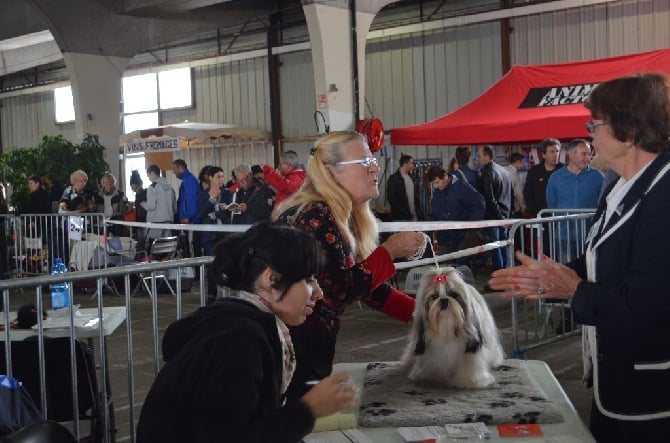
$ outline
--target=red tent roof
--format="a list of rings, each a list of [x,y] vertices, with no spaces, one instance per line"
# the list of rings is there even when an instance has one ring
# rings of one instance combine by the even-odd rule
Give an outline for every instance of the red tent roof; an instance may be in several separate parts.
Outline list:
[[[539,141],[548,137],[563,139],[588,136],[584,124],[591,116],[583,104],[590,91],[599,83],[610,79],[642,72],[664,72],[670,74],[670,50],[658,50],[638,54],[588,61],[548,65],[514,66],[504,77],[473,101],[446,115],[426,123],[391,130],[391,144],[399,145],[508,144]]]

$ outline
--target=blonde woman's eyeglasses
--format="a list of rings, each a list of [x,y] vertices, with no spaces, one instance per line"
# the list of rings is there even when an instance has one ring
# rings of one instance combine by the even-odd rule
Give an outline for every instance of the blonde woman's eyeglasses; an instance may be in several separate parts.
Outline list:
[[[372,165],[377,166],[378,166],[378,161],[376,158],[372,157],[365,157],[367,158],[353,160],[343,161],[335,163],[336,166],[356,164],[359,164],[364,167],[369,169]]]

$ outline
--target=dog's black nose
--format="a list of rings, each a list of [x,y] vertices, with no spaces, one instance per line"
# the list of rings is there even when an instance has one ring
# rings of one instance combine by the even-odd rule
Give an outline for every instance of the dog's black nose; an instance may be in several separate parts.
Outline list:
[[[449,302],[448,298],[441,298],[440,303],[441,310],[445,310],[448,308],[448,304]]]

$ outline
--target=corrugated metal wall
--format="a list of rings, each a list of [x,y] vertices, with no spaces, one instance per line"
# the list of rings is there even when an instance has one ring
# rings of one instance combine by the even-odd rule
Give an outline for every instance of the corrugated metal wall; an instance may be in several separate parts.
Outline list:
[[[161,112],[161,123],[166,124],[182,122],[186,120],[198,122],[230,124],[269,131],[270,125],[268,70],[266,58],[256,58],[224,64],[199,67],[193,69],[194,97],[195,108]],[[240,164],[245,163],[252,165],[266,163],[273,164],[273,150],[270,144],[249,142],[236,144],[224,144],[212,151],[210,146],[185,150],[174,154],[175,158],[179,157],[184,159],[192,172],[196,175],[203,166],[215,163],[223,169],[228,180],[230,171]],[[178,181],[170,176],[173,187]]]
[[[501,77],[500,32],[498,23],[483,23],[461,27],[369,41],[367,45],[365,91],[370,109],[361,109],[362,115],[380,117],[387,129],[431,120],[455,109],[473,99]],[[610,56],[670,46],[670,0],[616,2],[513,19],[511,41],[512,62],[516,64],[545,63]],[[161,123],[172,123],[186,120],[227,123],[270,130],[267,60],[262,57],[219,65],[194,68],[195,108],[163,112]],[[311,52],[304,51],[281,55],[280,80],[282,135],[290,139],[282,148],[295,150],[306,161],[311,142],[303,139],[317,134],[314,121],[315,99]],[[74,125],[54,125],[52,92],[33,94],[0,99],[0,119],[3,146],[32,146],[37,144],[43,135],[61,133],[68,139],[74,139]],[[389,170],[394,170],[401,150],[419,159],[442,158],[444,163],[453,155],[453,149],[433,146],[403,146],[385,151]],[[227,149],[229,159],[221,160],[225,170],[241,162],[273,162],[271,151]],[[194,153],[190,166],[193,170],[209,161],[207,153]]]
[[[647,0],[618,2],[516,18],[512,22],[511,46],[512,60],[513,64],[536,64],[553,63],[609,57],[670,47],[670,0]]]
[[[475,98],[501,77],[500,28],[499,23],[485,23],[463,27],[446,29],[427,33],[369,41],[366,50],[366,95],[372,115],[381,119],[387,129],[426,122],[456,109]],[[439,146],[409,146],[389,147],[383,151],[380,195],[376,206],[385,206],[385,180],[397,167],[401,154],[408,154],[417,159],[441,159],[445,166],[453,155],[454,148]],[[366,115],[370,117],[370,112],[366,109]]]
[[[0,126],[2,137],[2,146],[6,150],[12,147],[36,147],[45,135],[55,136],[61,134],[68,140],[73,140],[75,132],[74,123],[56,125],[53,95],[52,90],[38,93],[11,97],[0,100]]]

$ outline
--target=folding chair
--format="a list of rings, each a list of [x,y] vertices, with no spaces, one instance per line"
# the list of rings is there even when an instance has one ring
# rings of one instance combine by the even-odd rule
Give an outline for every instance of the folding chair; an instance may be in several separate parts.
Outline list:
[[[154,239],[151,244],[149,252],[145,252],[145,256],[149,262],[157,262],[174,259],[176,255],[179,242],[175,235],[170,237],[166,237]],[[140,281],[133,291],[133,296],[142,286],[152,296],[150,284],[152,277],[151,273],[140,273]],[[165,284],[173,296],[177,296],[167,277],[167,271],[157,271],[155,274],[156,280],[161,279]]]

